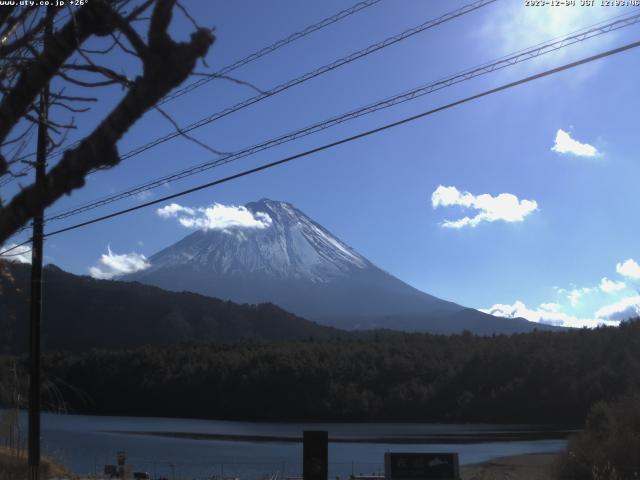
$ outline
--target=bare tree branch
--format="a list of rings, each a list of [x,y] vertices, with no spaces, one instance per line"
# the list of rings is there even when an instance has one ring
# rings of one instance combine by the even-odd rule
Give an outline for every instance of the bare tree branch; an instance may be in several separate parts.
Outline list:
[[[62,93],[58,94],[53,93],[49,95],[53,98],[63,100],[81,102],[97,102],[97,98],[95,97],[74,96],[62,95]]]
[[[81,64],[64,64],[62,69],[81,71],[99,74],[109,79],[127,86],[129,86],[131,82],[126,76],[118,73],[111,69],[94,63],[89,57],[82,53],[83,58],[85,58],[88,63],[87,65]]]
[[[141,57],[144,72],[135,79],[124,97],[99,125],[74,148],[67,150],[58,164],[47,173],[42,185],[30,185],[17,194],[5,207],[0,209],[0,244],[21,227],[42,208],[50,205],[62,196],[84,185],[86,175],[93,170],[117,165],[121,160],[115,145],[138,119],[168,93],[186,79],[194,69],[198,60],[205,56],[214,40],[212,32],[207,29],[199,29],[192,34],[189,42],[176,43],[167,32],[176,0],[156,0],[147,37],[146,54]],[[46,49],[42,56],[50,61],[52,65],[42,65],[42,58],[38,58],[38,72],[30,74],[32,82],[41,86],[44,79],[54,76],[74,49],[61,32],[55,47]],[[91,33],[109,35],[111,26],[116,25],[120,30],[123,20],[114,10],[102,11],[108,20],[96,20],[96,10],[81,9],[77,16],[78,40],[87,38]],[[17,99],[8,102],[6,97],[0,105],[0,139],[5,138],[4,117],[12,120],[24,114],[30,102],[24,103],[23,97],[31,93],[33,87],[24,81],[19,85],[23,92]],[[98,0],[93,0],[89,5],[106,5]],[[69,25],[65,25],[63,32],[69,31]],[[100,28],[94,28],[97,22]]]
[[[111,42],[109,46],[101,50],[93,49],[80,48],[78,51],[86,54],[90,54],[105,55],[110,53],[118,44],[119,43],[115,40]],[[118,38],[121,34],[121,32],[116,33],[118,34],[111,33],[111,37],[112,36],[116,35]]]
[[[73,113],[84,113],[90,110],[90,108],[89,107],[81,108],[72,107],[62,102],[52,101],[54,102],[50,102],[49,107],[59,107]]]
[[[4,6],[0,6],[0,24],[5,24],[15,9],[15,5],[2,5]]]
[[[195,19],[183,5],[178,1],[177,0],[176,5],[180,10],[183,14],[191,23],[196,29],[200,29],[201,27]]]
[[[22,34],[12,43],[5,43],[4,40],[0,46],[0,58],[1,58],[30,44],[37,35],[44,30],[45,24],[49,21],[50,15],[48,14],[42,17],[37,25],[29,28],[26,32]],[[3,37],[3,40],[12,34],[13,30]]]
[[[126,16],[125,20],[128,22],[134,21],[135,20],[151,6],[155,0],[145,0],[143,3]]]
[[[42,89],[58,71],[66,59],[92,34],[98,35],[109,34],[115,27],[113,20],[113,11],[106,0],[93,0],[79,10],[72,20],[52,36],[45,49],[21,75],[9,93],[5,95],[0,103],[0,142],[2,142],[20,119]],[[0,174],[4,171],[0,164]]]
[[[68,82],[75,85],[87,88],[92,88],[105,86],[117,84],[122,83],[117,80],[92,81],[85,81],[77,79],[73,77],[62,71],[60,71],[56,74]]]
[[[118,28],[124,35],[135,50],[135,52],[125,47],[118,38],[114,37],[114,39],[123,50],[124,51],[133,55],[138,56],[144,60],[147,55],[148,47],[130,23],[121,17],[118,17]]]
[[[199,76],[206,77],[214,79],[220,79],[225,80],[241,85],[246,86],[261,94],[265,94],[266,92],[250,82],[235,78],[227,75],[223,75],[214,73],[213,74],[205,73],[194,73],[193,76]]]
[[[174,119],[164,110],[160,107],[156,105],[154,108],[157,111],[171,123],[179,134],[187,139],[192,142],[205,149],[211,153],[218,155],[228,155],[230,152],[224,152],[217,150],[212,147],[201,141],[184,131]]]

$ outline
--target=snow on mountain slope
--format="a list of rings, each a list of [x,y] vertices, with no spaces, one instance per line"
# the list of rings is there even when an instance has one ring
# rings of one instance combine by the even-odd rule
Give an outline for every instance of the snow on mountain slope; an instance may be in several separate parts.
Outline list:
[[[372,266],[367,260],[288,203],[264,200],[247,204],[247,209],[253,213],[265,213],[271,220],[270,227],[262,229],[232,228],[217,230],[197,231],[181,241],[151,257],[152,266],[145,274],[167,268],[189,266],[197,270],[207,270],[216,275],[233,276],[255,273],[268,277],[307,280],[316,283],[328,282],[335,278],[347,275],[354,270],[367,268]]]
[[[179,291],[184,290],[244,303],[258,303],[271,302],[308,319],[343,328],[382,328],[433,331],[448,333],[470,329],[479,333],[525,331],[541,326],[519,319],[497,318],[432,296],[414,288],[382,270],[289,203],[264,199],[246,204],[241,213],[251,218],[242,226],[227,225],[199,230],[150,257],[151,268],[121,278]],[[199,219],[180,218],[182,225],[198,223]],[[194,215],[195,210],[175,206]]]

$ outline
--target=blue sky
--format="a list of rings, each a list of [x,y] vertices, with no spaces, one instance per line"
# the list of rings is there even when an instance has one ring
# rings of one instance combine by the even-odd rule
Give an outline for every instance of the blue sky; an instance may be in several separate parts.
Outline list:
[[[640,109],[638,86],[640,50],[634,50],[487,97],[281,167],[175,200],[182,206],[195,209],[218,203],[235,207],[264,197],[291,202],[377,265],[418,288],[439,297],[496,314],[575,326],[613,323],[640,311],[640,250],[638,243],[637,189],[640,172],[637,113]],[[429,82],[633,10],[609,7],[526,7],[520,0],[499,0],[493,4],[429,30],[193,132],[198,139],[221,151],[233,151]],[[267,89],[385,38],[469,3],[462,1],[383,1],[236,71],[231,75]],[[158,188],[145,199],[156,198],[462,98],[546,69],[639,39],[640,27],[636,25],[461,84],[184,180]],[[200,71],[213,71],[353,4],[346,1],[305,2],[280,0],[273,2],[184,2],[202,25],[215,26],[217,39]],[[132,267],[191,232],[156,213],[159,206],[48,239],[44,247],[47,260],[80,275],[122,263]],[[184,139],[176,139],[128,160],[116,168],[90,176],[87,186],[49,208],[50,214],[212,158],[213,154]],[[252,89],[219,79],[165,106],[183,126],[255,94]],[[173,129],[158,113],[151,112],[120,143],[122,153]],[[123,92],[116,88],[105,91],[99,105],[82,119],[85,133]],[[50,225],[58,228],[146,200],[138,197]],[[185,38],[193,27],[177,13],[173,28],[176,36]],[[122,67],[136,64],[120,54],[111,60]],[[2,195],[9,197],[16,182]]]

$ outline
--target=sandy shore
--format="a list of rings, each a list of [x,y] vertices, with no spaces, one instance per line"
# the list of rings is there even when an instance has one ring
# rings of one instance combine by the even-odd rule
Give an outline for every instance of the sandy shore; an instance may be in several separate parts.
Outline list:
[[[555,461],[559,458],[557,454],[531,454],[527,455],[512,456],[496,459],[484,463],[473,465],[469,465],[461,467],[461,476],[462,480],[547,480],[554,478],[553,473]]]

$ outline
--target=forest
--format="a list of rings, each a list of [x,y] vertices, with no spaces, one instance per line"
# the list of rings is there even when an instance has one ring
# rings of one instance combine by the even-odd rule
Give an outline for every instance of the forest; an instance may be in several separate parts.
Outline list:
[[[78,276],[63,271],[51,264],[44,268],[43,277],[47,287],[43,293],[44,317],[42,324],[43,349],[51,351],[84,351],[93,348],[105,349],[134,348],[146,345],[164,346],[194,339],[213,342],[232,342],[244,338],[260,338],[274,340],[301,340],[309,337],[324,338],[348,333],[303,319],[272,304],[244,305],[187,292],[173,292],[138,283],[95,279],[87,276]],[[0,261],[0,354],[25,354],[28,347],[29,303],[28,299],[30,271],[29,265]]]
[[[451,336],[375,332],[368,338],[309,338],[303,341],[246,340],[230,344],[193,342],[167,347],[147,347],[117,351],[97,350],[81,353],[48,353],[43,360],[45,381],[55,392],[47,401],[51,408],[72,413],[258,420],[483,422],[582,425],[591,406],[640,389],[640,318],[618,326],[555,332],[536,331],[531,333],[482,337],[467,333]],[[3,356],[0,360],[0,384],[8,384],[12,365],[26,367],[25,357]]]

